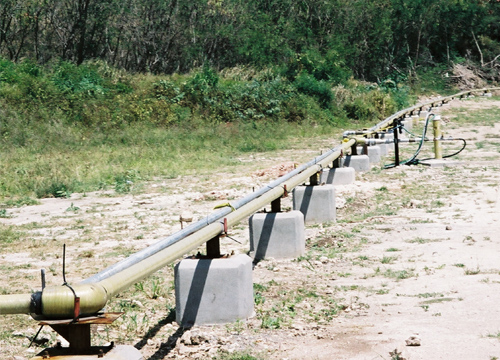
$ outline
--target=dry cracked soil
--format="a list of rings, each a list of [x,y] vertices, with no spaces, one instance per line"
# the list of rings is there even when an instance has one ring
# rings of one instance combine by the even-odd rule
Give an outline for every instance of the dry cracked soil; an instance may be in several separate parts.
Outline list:
[[[407,166],[383,169],[383,164],[392,162],[390,155],[366,173],[358,173],[353,184],[336,187],[337,220],[331,223],[307,225],[306,230],[306,253],[296,260],[263,260],[254,267],[255,317],[231,324],[180,329],[174,321],[173,265],[168,266],[114,299],[108,307],[109,311],[125,311],[124,315],[112,325],[92,328],[93,343],[98,346],[112,341],[137,347],[146,359],[208,359],[225,354],[248,354],[265,359],[391,359],[421,360],[436,359],[500,359],[500,151],[500,99],[475,98],[462,101],[454,101],[442,110],[445,135],[467,139],[468,147],[443,167]],[[8,208],[0,220],[4,237],[0,257],[0,290],[2,294],[32,292],[40,289],[40,268],[46,268],[48,285],[60,285],[62,281],[62,244],[67,246],[67,279],[75,283],[180,229],[179,216],[200,218],[210,213],[215,205],[241,197],[293,168],[294,163],[308,161],[320,151],[295,149],[271,154],[255,154],[241,159],[241,168],[212,174],[149,182],[139,190],[122,196],[111,191],[87,194],[74,194],[68,199],[43,199],[39,205]],[[39,326],[26,315],[4,316],[0,325],[0,357],[4,359],[28,359],[61,339],[44,327],[35,345],[28,346]],[[248,252],[248,223],[244,222],[231,229],[231,237],[222,241],[222,251],[240,253]],[[445,153],[457,150],[458,143],[444,144]],[[405,145],[403,156],[410,156],[416,145]],[[284,211],[292,207],[290,196],[282,202]],[[339,140],[319,142],[324,149]],[[474,125],[460,119],[477,116]],[[428,156],[432,150],[429,142],[425,146]]]

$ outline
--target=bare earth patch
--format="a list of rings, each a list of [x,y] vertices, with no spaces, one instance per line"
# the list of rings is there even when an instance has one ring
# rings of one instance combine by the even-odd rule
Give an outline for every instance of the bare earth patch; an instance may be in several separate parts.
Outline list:
[[[109,328],[95,327],[93,337],[95,345],[113,341],[135,345],[147,359],[182,358],[209,359],[221,352],[245,351],[270,359],[422,359],[500,359],[500,123],[494,119],[479,125],[462,124],[456,115],[481,111],[499,111],[500,101],[483,98],[452,103],[442,110],[445,135],[468,138],[468,148],[457,157],[458,165],[440,168],[406,166],[385,170],[376,164],[369,173],[358,174],[355,184],[337,187],[337,222],[307,226],[307,255],[295,260],[264,260],[254,268],[256,315],[246,322],[217,326],[202,326],[187,330],[179,329],[173,320],[173,267],[169,266],[112,301],[108,310],[127,312]],[[295,162],[310,160],[315,154],[289,151],[274,154],[260,154],[241,161],[252,165],[235,173],[214,174],[211,178],[183,178],[147,184],[141,193],[118,196],[113,193],[73,194],[70,199],[44,199],[41,205],[7,209],[8,217],[0,219],[3,236],[11,240],[1,242],[0,267],[3,273],[0,282],[0,293],[24,293],[40,289],[39,270],[47,268],[49,285],[62,284],[62,245],[67,244],[67,279],[76,282],[180,229],[179,216],[188,209],[197,219],[209,214],[216,205],[245,195],[292,168]],[[0,355],[7,359],[27,359],[57,340],[54,333],[43,329],[41,337],[48,341],[42,346],[27,347],[37,328],[37,323],[26,316],[5,316],[0,326]],[[231,230],[231,238],[223,241],[223,251],[248,252],[248,225],[243,223]],[[282,207],[290,209],[292,200],[288,197]],[[406,145],[409,155],[416,145]]]

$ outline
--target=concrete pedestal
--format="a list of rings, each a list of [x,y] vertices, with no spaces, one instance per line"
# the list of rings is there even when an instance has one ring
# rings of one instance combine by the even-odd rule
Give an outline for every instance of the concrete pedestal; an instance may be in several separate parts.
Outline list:
[[[355,171],[360,172],[370,171],[370,161],[368,155],[348,155],[350,156],[346,156],[343,160],[343,166],[346,167],[351,167],[355,169]]]
[[[420,119],[425,119],[429,113],[428,111],[423,111],[425,110],[421,111],[420,110],[419,115]]]
[[[367,154],[365,155],[368,155],[370,163],[378,163],[382,160],[381,159],[380,147],[377,145],[373,146],[368,146],[367,149]]]
[[[378,146],[380,150],[380,154],[381,158],[383,156],[387,156],[388,154],[388,148],[387,144],[379,144],[376,146]]]
[[[345,185],[353,183],[355,180],[355,169],[351,167],[344,167],[340,168],[324,169],[321,173],[320,178],[320,184],[326,183],[324,184],[339,185]]]
[[[250,242],[250,256],[259,260],[272,257],[278,259],[292,259],[304,255],[305,251],[305,236],[304,215],[299,211],[292,211],[284,213],[258,213],[251,216],[249,220]]]
[[[394,134],[392,133],[386,133],[381,135],[381,138],[385,140],[389,139],[393,140],[394,138]],[[393,142],[391,143],[386,143],[385,146],[388,154],[390,151],[394,151],[394,144]]]
[[[412,131],[413,125],[413,121],[411,117],[407,117],[409,118],[405,118],[402,122],[404,128],[408,131]]]
[[[319,223],[331,221],[336,221],[336,212],[335,189],[333,185],[318,185],[316,186],[302,186],[296,187],[293,191],[293,209],[298,210],[304,214],[305,223]]]
[[[419,122],[419,115],[413,115],[411,116],[412,120],[412,125],[415,126],[413,127],[418,126]]]
[[[175,270],[176,314],[176,320],[179,325],[186,327],[197,325],[203,325],[229,323],[239,320],[244,320],[253,315],[252,259],[246,255],[241,254],[225,259],[204,259],[200,260],[186,259],[176,265]]]

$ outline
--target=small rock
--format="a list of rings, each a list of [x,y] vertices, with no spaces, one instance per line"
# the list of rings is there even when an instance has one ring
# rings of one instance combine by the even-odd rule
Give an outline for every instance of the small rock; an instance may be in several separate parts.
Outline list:
[[[409,207],[412,208],[418,208],[422,206],[423,202],[419,200],[412,199],[411,201],[410,199]]]
[[[452,227],[449,225],[447,225],[446,228],[446,230],[452,230]]]
[[[198,334],[193,334],[190,339],[192,345],[199,345],[203,343],[209,342],[209,339],[205,334],[201,333],[196,333]]]
[[[324,264],[328,262],[329,258],[328,260],[328,257],[324,256],[321,256],[319,259],[321,262],[322,263]]]
[[[184,343],[186,345],[192,345],[191,338],[191,333],[190,331],[186,331],[182,336],[180,339],[180,343]]]
[[[419,337],[415,335],[411,335],[406,341],[406,346],[419,346],[421,345],[421,341]]]
[[[132,300],[131,303],[132,306],[136,306],[140,308],[143,308],[144,306],[140,301],[136,300]]]

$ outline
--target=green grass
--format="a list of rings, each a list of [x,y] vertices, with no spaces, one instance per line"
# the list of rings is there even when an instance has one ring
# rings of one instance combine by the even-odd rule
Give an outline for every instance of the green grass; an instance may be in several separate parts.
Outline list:
[[[430,239],[419,237],[415,237],[417,238],[406,240],[405,241],[405,242],[415,244],[424,244],[434,242],[439,242],[444,240],[442,239]]]
[[[316,137],[332,129],[328,127],[302,128],[297,124],[278,123],[261,123],[254,128],[246,124],[236,124],[228,128],[223,125],[211,125],[196,129],[171,128],[167,130],[139,124],[95,135],[86,134],[83,130],[69,129],[64,140],[57,137],[53,138],[50,143],[35,140],[23,148],[3,149],[0,159],[0,198],[17,196],[19,200],[8,200],[5,205],[28,203],[35,203],[21,200],[33,197],[67,197],[73,192],[81,193],[103,189],[113,189],[118,193],[127,193],[137,187],[138,182],[152,179],[156,177],[169,178],[208,171],[214,167],[224,168],[242,165],[237,157],[244,157],[250,152],[267,152],[279,149],[292,148],[300,143],[301,138]],[[92,136],[90,141],[81,140]]]
[[[23,63],[15,64],[5,60],[3,71],[8,71],[8,80],[0,83],[0,104],[2,119],[0,126],[0,199],[7,199],[3,207],[31,205],[30,198],[68,197],[72,194],[104,189],[114,189],[116,193],[141,192],[141,183],[158,178],[167,179],[207,171],[216,167],[220,169],[242,165],[238,159],[252,153],[301,148],[307,143],[312,147],[320,139],[330,138],[344,127],[362,127],[396,111],[396,103],[406,104],[407,92],[395,92],[376,87],[365,88],[353,79],[342,87],[342,97],[325,102],[309,91],[304,92],[278,72],[251,70],[253,80],[246,80],[207,68],[185,75],[159,76],[147,74],[129,74],[98,61],[85,63],[79,66],[63,62],[48,67],[34,66],[36,73],[29,72]],[[347,108],[359,115],[357,120],[348,120]],[[314,81],[307,86],[318,86]]]
[[[382,260],[381,258],[381,263],[384,264],[390,264],[394,262],[397,258],[396,256],[383,256]]]
[[[500,330],[499,332],[487,334],[487,337],[492,338],[496,338],[500,340]]]
[[[497,121],[500,115],[500,108],[486,108],[484,109],[478,109],[473,112],[469,112],[465,109],[461,111],[456,109],[453,110],[457,117],[453,119],[453,122],[459,126],[464,125],[494,126]]]
[[[220,352],[217,356],[212,359],[215,360],[264,360],[268,357],[264,357],[260,355],[255,355],[255,356],[250,352],[238,352],[228,353]]]
[[[24,239],[26,235],[25,233],[20,231],[16,230],[16,227],[12,226],[7,226],[0,224],[0,246],[11,245]]]
[[[381,273],[379,268],[378,270],[378,267],[375,272],[378,274],[380,273],[381,275],[388,278],[392,278],[398,280],[402,280],[417,276],[419,275],[415,273],[413,269],[396,270],[388,269],[384,271],[386,272]]]

